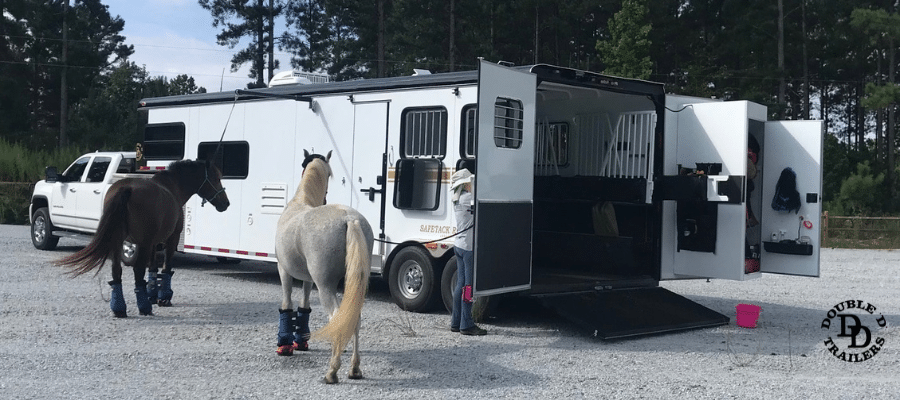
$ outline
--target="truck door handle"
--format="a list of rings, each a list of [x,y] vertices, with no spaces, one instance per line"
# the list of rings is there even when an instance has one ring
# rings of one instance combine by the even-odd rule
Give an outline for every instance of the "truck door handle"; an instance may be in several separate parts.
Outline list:
[[[69,191],[73,193],[77,192],[76,191],[76,189],[74,188],[70,188]]]
[[[98,195],[102,193],[101,192],[99,189],[95,189],[94,191],[93,189],[93,193],[98,194]]]
[[[367,189],[361,189],[360,191],[363,193],[367,193],[370,201],[373,202],[375,201],[375,194],[378,193],[380,194],[384,192],[383,191],[382,189],[376,189],[372,187],[371,187]]]

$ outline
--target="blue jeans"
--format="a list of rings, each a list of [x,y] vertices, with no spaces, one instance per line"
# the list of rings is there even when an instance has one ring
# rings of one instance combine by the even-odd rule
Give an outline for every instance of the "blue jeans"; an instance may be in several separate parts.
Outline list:
[[[457,281],[452,293],[452,302],[451,327],[455,328],[466,329],[473,327],[475,323],[472,316],[472,303],[467,303],[462,300],[463,287],[466,285],[473,285],[474,273],[474,251],[461,250],[458,247],[453,249],[457,257]]]

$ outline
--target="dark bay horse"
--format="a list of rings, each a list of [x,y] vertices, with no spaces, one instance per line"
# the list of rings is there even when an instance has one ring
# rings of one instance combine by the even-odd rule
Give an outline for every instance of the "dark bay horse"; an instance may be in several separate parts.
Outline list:
[[[320,300],[330,319],[328,324],[313,334],[312,338],[323,338],[332,343],[330,366],[324,378],[325,383],[338,383],[337,372],[341,364],[340,356],[350,340],[354,339],[352,359],[348,377],[352,379],[362,379],[359,354],[359,324],[370,273],[370,265],[374,239],[370,225],[358,211],[343,205],[324,205],[331,170],[328,162],[331,152],[325,157],[305,153],[303,176],[295,195],[286,206],[277,224],[276,243],[277,266],[282,283],[283,297],[280,312],[277,354],[288,356],[295,350],[308,350],[307,340],[311,337],[308,322],[310,311],[309,298],[313,283],[317,286]],[[303,281],[298,311],[293,311],[291,296],[294,278]],[[344,279],[344,293],[341,301],[337,298],[338,284]]]
[[[116,317],[127,317],[126,306],[122,289],[121,253],[125,239],[136,245],[137,251],[133,267],[138,308],[141,315],[152,315],[152,303],[156,300],[163,306],[171,306],[171,259],[177,246],[184,222],[183,206],[194,193],[203,199],[202,205],[209,201],[219,212],[225,211],[230,204],[221,184],[221,171],[211,162],[185,160],[171,163],[167,170],[159,171],[150,179],[128,178],[115,182],[106,194],[104,208],[97,231],[92,241],[83,249],[54,263],[69,268],[74,277],[93,270],[99,271],[108,259],[112,258],[112,279],[109,283],[112,288],[110,307]],[[165,247],[165,263],[159,277],[158,297],[154,273],[151,269],[150,286],[144,279],[145,272],[155,255],[158,243]]]

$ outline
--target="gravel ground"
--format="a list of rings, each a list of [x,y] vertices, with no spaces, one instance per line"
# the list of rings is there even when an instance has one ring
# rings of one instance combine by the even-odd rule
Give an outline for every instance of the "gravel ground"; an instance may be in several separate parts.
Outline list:
[[[600,341],[548,312],[524,303],[512,303],[506,313],[481,325],[491,333],[484,337],[468,337],[449,332],[447,313],[416,314],[401,312],[390,300],[386,285],[374,280],[362,315],[362,367],[366,380],[346,380],[349,353],[345,353],[340,385],[321,384],[330,354],[325,343],[313,342],[310,351],[285,358],[274,355],[280,288],[273,263],[218,264],[211,258],[180,255],[174,282],[174,308],[155,309],[156,316],[138,317],[132,293],[125,291],[131,318],[113,319],[108,306],[108,267],[97,277],[68,278],[49,262],[86,244],[64,238],[56,252],[37,251],[28,240],[28,226],[0,226],[0,399],[100,398],[171,399],[315,398],[416,399],[502,398],[519,399],[591,398],[816,399],[845,398],[874,399],[900,398],[900,277],[900,251],[823,250],[821,279],[770,275],[750,282],[712,281],[665,282],[662,286],[733,318],[729,326],[611,342]],[[886,338],[881,352],[866,362],[853,363],[837,360],[822,343],[830,334],[819,327],[828,309],[849,298],[875,304],[888,322],[886,329],[869,324],[873,336]],[[757,329],[747,329],[734,325],[734,306],[739,303],[754,303],[764,307]],[[315,293],[311,326],[315,329],[325,322]],[[125,271],[126,288],[130,286],[131,272]]]

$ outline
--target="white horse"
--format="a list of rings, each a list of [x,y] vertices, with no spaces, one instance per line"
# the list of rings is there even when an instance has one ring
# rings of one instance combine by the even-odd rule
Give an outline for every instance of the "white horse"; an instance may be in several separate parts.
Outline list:
[[[329,163],[331,152],[325,157],[304,151],[303,175],[295,195],[285,208],[277,224],[276,237],[276,250],[279,273],[283,290],[277,351],[278,355],[292,355],[294,350],[307,350],[310,337],[308,324],[310,311],[309,298],[313,283],[317,286],[321,303],[327,309],[330,320],[328,324],[312,335],[312,339],[325,339],[332,343],[332,354],[329,367],[324,378],[325,383],[338,383],[337,373],[341,364],[340,356],[350,340],[354,340],[349,379],[361,379],[358,332],[362,309],[369,280],[370,264],[374,238],[370,225],[360,213],[349,207],[341,205],[325,205],[328,180],[332,174]],[[302,281],[302,296],[296,314],[292,309],[291,296],[294,278]],[[338,302],[337,291],[340,280],[345,279],[343,300]]]

